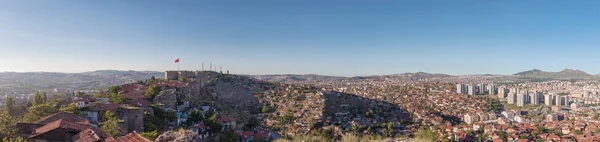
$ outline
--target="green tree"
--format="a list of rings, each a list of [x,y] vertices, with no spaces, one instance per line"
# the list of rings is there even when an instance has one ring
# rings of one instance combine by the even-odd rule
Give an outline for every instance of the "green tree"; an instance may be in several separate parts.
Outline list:
[[[220,142],[234,142],[238,141],[238,137],[237,134],[236,134],[232,132],[225,132],[219,139]]]
[[[434,141],[438,139],[438,136],[436,132],[430,129],[423,129],[417,133],[416,136],[417,138],[427,140]]]
[[[110,93],[108,97],[109,97],[109,101],[112,103],[117,104],[125,103],[126,102],[126,98],[120,93]]]
[[[18,133],[16,125],[18,121],[15,117],[7,113],[9,112],[5,111],[0,111],[0,130],[3,130],[1,131],[0,132],[0,137],[9,138],[13,138],[18,136]]]
[[[103,90],[99,90],[95,93],[94,98],[101,98],[105,95],[104,94]]]
[[[103,131],[107,134],[114,137],[118,137],[121,136],[120,129],[118,126],[118,122],[119,120],[114,113],[110,112],[111,111],[106,111],[104,114],[103,119],[104,121],[102,126],[101,129]]]
[[[187,82],[187,78],[182,76],[182,77],[179,78],[179,81],[183,82]]]
[[[22,138],[23,137],[18,137],[12,138],[5,137],[1,140],[4,142],[24,142],[27,141]]]
[[[256,119],[258,118],[252,117],[251,117],[246,124],[246,127],[250,128],[254,128],[260,126],[261,124],[260,120]]]
[[[155,106],[151,106],[152,110],[153,108],[153,113],[151,114],[146,114],[144,118],[144,123],[146,124],[144,128],[144,131],[148,132],[156,130],[163,130],[167,123],[165,122],[165,118],[164,116],[165,112],[161,109]]]
[[[23,116],[24,121],[29,123],[34,122],[44,117],[55,113],[58,112],[58,111],[54,105],[47,103],[42,103],[44,104],[40,104],[32,106],[28,109],[28,110]]]
[[[76,93],[76,97],[81,97],[85,95],[85,93],[80,91],[79,91]]]
[[[68,105],[68,106],[60,108],[59,110],[65,112],[67,112],[75,114],[79,114],[80,111],[79,108],[76,107],[75,103],[72,103]]]
[[[504,141],[507,141],[508,139],[508,134],[504,131],[500,131],[499,130],[498,135],[500,138],[501,139]]]
[[[578,135],[582,135],[584,133],[582,131],[578,130],[574,130],[574,133]]]
[[[564,136],[563,135],[562,131],[559,129],[558,129],[554,131],[554,134],[560,137]]]
[[[33,105],[37,105],[41,104],[46,103],[46,93],[44,92],[36,91],[34,95],[34,99],[32,103]]]
[[[203,120],[203,117],[200,111],[198,110],[194,110],[190,113],[190,117],[189,120],[193,122],[197,122]]]
[[[177,120],[177,112],[174,110],[168,110],[166,113],[166,118],[169,122],[173,122],[173,121]]]
[[[14,104],[15,106],[15,102],[13,98],[11,97],[13,96],[8,96],[5,101],[5,110],[6,110],[8,115],[11,116],[15,115],[14,114],[15,108]]]
[[[369,110],[369,111],[365,113],[365,116],[370,118],[373,117],[374,113],[374,111],[373,110]]]
[[[121,86],[112,86],[108,88],[110,94],[111,93],[120,93],[118,92],[122,89]]]
[[[146,90],[145,95],[146,96],[151,100],[152,100],[159,94],[161,90],[159,89],[161,88],[156,86],[156,85],[152,85]]]
[[[262,112],[263,113],[267,113],[269,109],[266,103],[263,105]]]
[[[155,140],[158,136],[158,131],[156,130],[148,132],[142,132],[141,135],[142,136],[150,140]]]

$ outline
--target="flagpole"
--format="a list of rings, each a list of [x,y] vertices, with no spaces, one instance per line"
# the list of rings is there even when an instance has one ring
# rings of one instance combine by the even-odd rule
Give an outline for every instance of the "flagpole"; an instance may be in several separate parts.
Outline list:
[[[178,71],[180,71],[180,61],[176,62],[178,63]],[[179,61],[179,58],[178,59]]]

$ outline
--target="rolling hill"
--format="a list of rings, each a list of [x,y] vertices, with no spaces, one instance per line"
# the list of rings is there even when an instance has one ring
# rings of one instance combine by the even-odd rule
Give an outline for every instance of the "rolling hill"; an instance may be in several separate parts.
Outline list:
[[[565,69],[561,71],[557,72],[550,72],[544,71],[537,69],[532,69],[534,70],[525,71],[513,74],[515,76],[525,78],[537,78],[558,79],[595,79],[600,77],[596,76],[592,75],[580,70],[574,69]]]

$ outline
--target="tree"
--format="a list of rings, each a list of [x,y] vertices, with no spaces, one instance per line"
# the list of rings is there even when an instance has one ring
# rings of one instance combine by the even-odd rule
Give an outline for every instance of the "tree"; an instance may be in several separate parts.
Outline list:
[[[121,136],[120,129],[118,126],[118,122],[119,120],[114,113],[110,112],[111,111],[106,111],[104,114],[103,118],[104,122],[101,128],[101,130],[105,132],[107,134],[114,137],[118,137]]]
[[[0,137],[9,138],[13,138],[18,136],[18,130],[16,126],[17,122],[18,122],[13,115],[9,115],[7,111],[0,111]]]
[[[42,104],[47,102],[47,99],[46,92],[42,92],[36,91],[36,93],[34,95],[34,99],[32,103],[33,105],[37,105]]]
[[[76,93],[76,97],[81,97],[85,95],[85,93],[80,91],[79,91]]]
[[[155,106],[151,106],[152,110],[153,108],[153,113],[151,114],[146,114],[144,117],[144,123],[146,124],[144,128],[144,131],[148,132],[156,130],[162,130],[166,125],[165,118],[164,116],[165,112],[161,109]]]
[[[121,86],[112,86],[108,88],[110,94],[111,93],[120,93],[118,92],[122,89]]]
[[[508,139],[508,134],[507,133],[503,131],[499,131],[498,134],[498,135],[500,138],[501,139],[504,141],[507,141]]]
[[[181,78],[180,76],[179,80],[182,82],[186,82],[187,80],[187,78],[182,76]]]
[[[196,122],[200,121],[204,118],[203,117],[200,111],[198,110],[193,110],[190,114],[190,116],[189,121]]]
[[[15,115],[14,114],[15,106],[14,107],[15,102],[13,98],[11,97],[13,96],[8,96],[5,101],[5,110],[6,110],[8,115],[11,116]]]
[[[554,134],[560,137],[564,136],[563,135],[562,131],[559,129],[558,129],[554,131]]]
[[[416,137],[422,139],[427,140],[434,141],[438,139],[438,136],[436,132],[430,129],[423,129],[417,133]]]
[[[75,103],[72,103],[68,105],[68,106],[60,108],[59,110],[65,112],[67,112],[75,114],[79,114],[80,111],[79,108],[76,107]]]
[[[41,97],[42,95],[42,102],[44,103],[48,102],[47,97],[47,93],[46,92],[42,92]]]
[[[142,132],[141,135],[142,136],[150,140],[154,140],[156,139],[158,135],[158,131],[156,130],[148,132]]]
[[[94,98],[101,98],[105,95],[104,94],[103,90],[98,90],[94,96]]]
[[[263,105],[262,112],[263,113],[267,113],[269,109],[266,103]]]
[[[146,96],[151,100],[153,100],[160,92],[161,91],[160,88],[155,85],[152,85],[146,90],[145,95]]]
[[[167,121],[172,122],[176,120],[177,120],[177,112],[174,110],[168,110],[166,113],[166,117]]]
[[[246,124],[246,127],[250,128],[254,128],[260,126],[261,124],[260,120],[256,119],[258,118],[252,117],[251,117]]]
[[[34,122],[44,117],[55,113],[58,112],[58,111],[55,106],[48,103],[44,103],[42,104],[34,105],[30,107],[23,117],[24,121],[29,123]]]
[[[487,140],[488,135],[483,133],[481,134],[479,134],[477,138],[478,138],[479,142],[482,142]]]
[[[369,111],[365,113],[365,116],[370,118],[373,117],[374,113],[374,112],[371,108]]]
[[[12,138],[5,137],[1,140],[4,142],[24,142],[27,141],[22,138],[23,137],[18,137]]]
[[[125,103],[126,101],[126,99],[122,94],[118,93],[110,93],[108,97],[109,97],[109,101],[112,103],[117,104]]]
[[[219,139],[219,141],[224,142],[234,142],[238,141],[238,137],[237,134],[236,134],[232,132],[225,132]]]

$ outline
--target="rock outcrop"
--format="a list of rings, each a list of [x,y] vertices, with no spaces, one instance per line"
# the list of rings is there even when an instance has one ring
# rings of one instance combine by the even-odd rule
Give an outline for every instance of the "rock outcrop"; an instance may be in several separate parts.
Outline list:
[[[168,89],[166,90],[162,90],[159,94],[159,95],[154,98],[153,103],[162,105],[166,108],[171,108],[175,109],[177,105],[177,90],[175,89]]]

